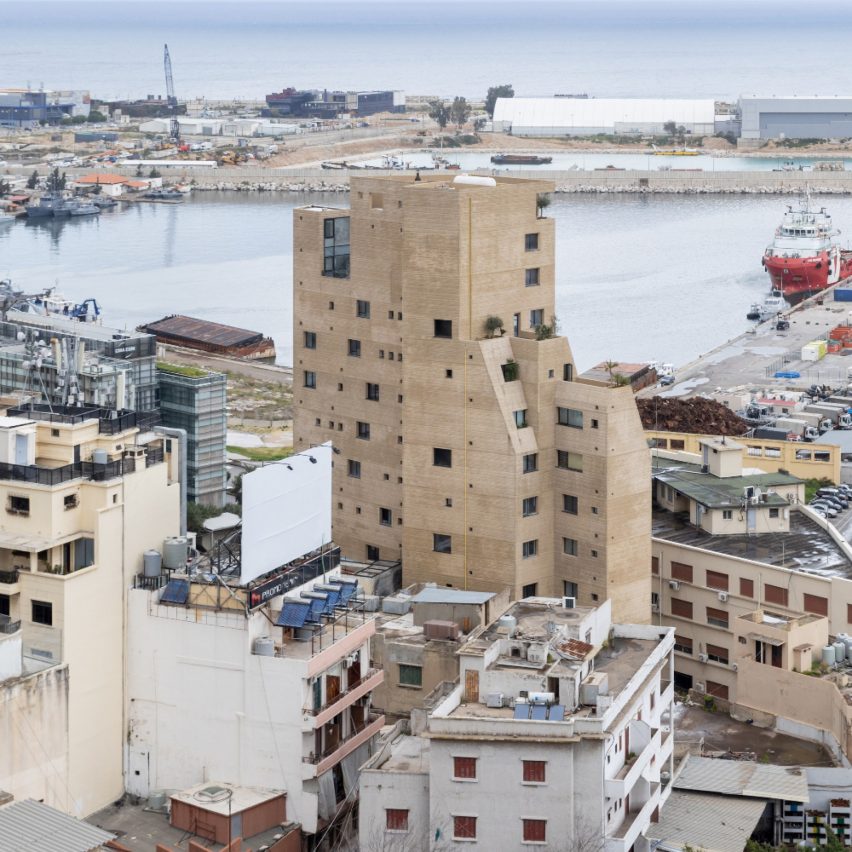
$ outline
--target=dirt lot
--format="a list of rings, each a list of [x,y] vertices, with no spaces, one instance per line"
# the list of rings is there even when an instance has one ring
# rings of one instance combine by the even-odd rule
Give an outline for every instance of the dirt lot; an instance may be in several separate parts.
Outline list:
[[[834,761],[821,745],[734,720],[722,712],[710,712],[701,707],[676,704],[674,709],[675,749],[683,753],[689,751],[696,753],[697,745],[703,737],[703,753],[716,755],[729,752],[740,753],[750,753],[750,759],[765,763],[789,766],[835,766]]]

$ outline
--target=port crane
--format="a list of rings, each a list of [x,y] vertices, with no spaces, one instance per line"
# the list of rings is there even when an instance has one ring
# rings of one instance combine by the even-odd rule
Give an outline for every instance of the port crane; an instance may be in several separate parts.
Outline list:
[[[168,45],[164,44],[164,67],[166,86],[167,103],[170,111],[169,134],[169,138],[176,146],[180,146],[180,127],[177,115],[177,110],[178,102],[174,92],[174,87],[171,62]]]

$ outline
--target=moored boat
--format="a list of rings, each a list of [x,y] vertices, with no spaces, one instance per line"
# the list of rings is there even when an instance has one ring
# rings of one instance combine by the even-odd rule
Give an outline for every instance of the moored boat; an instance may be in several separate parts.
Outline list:
[[[535,155],[511,154],[499,154],[491,156],[490,161],[495,164],[506,165],[542,165],[552,163],[552,157],[546,157]]]
[[[838,241],[839,232],[834,227],[829,214],[824,207],[817,211],[811,209],[808,195],[796,210],[789,205],[772,243],[767,247],[761,262],[770,276],[772,287],[781,291],[787,302],[794,303],[852,276],[852,250],[842,248]]]

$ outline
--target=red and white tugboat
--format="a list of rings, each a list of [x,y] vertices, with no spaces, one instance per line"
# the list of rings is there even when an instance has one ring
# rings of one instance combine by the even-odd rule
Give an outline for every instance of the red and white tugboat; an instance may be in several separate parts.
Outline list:
[[[852,276],[852,250],[842,249],[837,238],[840,232],[834,229],[830,214],[823,207],[818,211],[811,210],[809,194],[796,210],[789,206],[770,246],[766,249],[762,262],[770,276],[772,287],[781,291],[785,299],[792,304]]]

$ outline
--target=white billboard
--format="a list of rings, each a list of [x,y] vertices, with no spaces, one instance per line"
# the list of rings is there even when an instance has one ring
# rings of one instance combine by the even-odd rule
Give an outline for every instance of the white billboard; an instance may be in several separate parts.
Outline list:
[[[278,462],[265,465],[244,475],[242,483],[243,505],[242,521],[241,580],[244,584],[303,555],[331,542],[332,448],[329,442]]]

